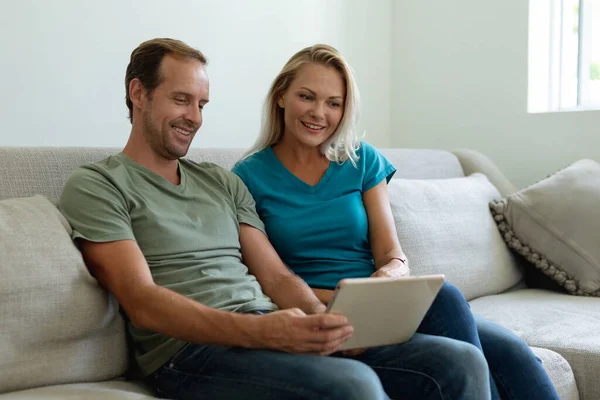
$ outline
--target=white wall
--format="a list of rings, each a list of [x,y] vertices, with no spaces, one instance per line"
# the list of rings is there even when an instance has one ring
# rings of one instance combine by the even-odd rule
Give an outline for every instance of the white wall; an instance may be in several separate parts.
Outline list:
[[[211,101],[205,110],[205,122],[193,146],[214,147],[236,146],[246,147],[252,144],[258,132],[262,102],[272,80],[290,56],[303,47],[319,42],[328,43],[338,48],[354,68],[363,97],[361,129],[367,131],[367,139],[378,146],[388,146],[391,116],[389,107],[391,59],[391,0],[376,0],[369,2],[358,0],[305,0],[301,1],[263,0],[105,0],[101,1],[83,0],[3,0],[0,4],[0,47],[3,51],[0,73],[2,84],[0,95],[0,146],[123,146],[130,130],[125,103],[124,73],[131,51],[142,41],[156,37],[174,37],[202,50],[209,59],[208,71],[211,79]]]
[[[391,144],[395,146],[451,149],[463,147],[474,148],[487,154],[516,185],[521,187],[534,182],[578,159],[586,157],[600,161],[600,111],[567,112],[546,114],[527,114],[528,64],[528,2],[523,0],[484,1],[472,0],[437,2],[418,0],[403,0],[392,3],[392,119]]]

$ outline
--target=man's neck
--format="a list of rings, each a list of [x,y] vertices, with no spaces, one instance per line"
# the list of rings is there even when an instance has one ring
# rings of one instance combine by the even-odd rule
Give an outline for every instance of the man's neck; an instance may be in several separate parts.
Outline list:
[[[135,162],[163,177],[176,185],[180,185],[180,177],[178,169],[178,160],[170,160],[161,156],[154,151],[143,138],[137,139],[142,135],[134,135],[133,131],[128,141],[122,152]]]

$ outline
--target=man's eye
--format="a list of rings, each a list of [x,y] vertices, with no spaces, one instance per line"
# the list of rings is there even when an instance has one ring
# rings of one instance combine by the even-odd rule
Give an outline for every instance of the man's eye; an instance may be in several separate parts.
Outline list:
[[[180,98],[175,98],[175,102],[178,104],[184,104],[186,103],[186,99]]]

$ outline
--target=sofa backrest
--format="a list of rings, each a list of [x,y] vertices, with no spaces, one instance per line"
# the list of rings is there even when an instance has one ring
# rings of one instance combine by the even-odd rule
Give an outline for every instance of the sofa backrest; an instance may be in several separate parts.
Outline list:
[[[42,148],[0,147],[0,199],[31,196],[37,194],[43,195],[53,202],[57,203],[65,183],[74,169],[83,164],[100,160],[112,154],[119,152],[120,148],[108,148],[46,147]],[[450,178],[463,176],[463,170],[456,156],[448,151],[424,149],[381,149],[382,153],[397,167],[396,178],[424,179]],[[209,161],[230,169],[243,155],[245,150],[237,148],[210,148],[206,149],[192,148],[187,156],[194,161]]]

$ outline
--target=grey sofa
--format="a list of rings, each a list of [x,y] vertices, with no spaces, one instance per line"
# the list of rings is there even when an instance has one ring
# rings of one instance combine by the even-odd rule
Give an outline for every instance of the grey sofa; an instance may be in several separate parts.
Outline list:
[[[114,302],[84,270],[76,280],[46,280],[44,295],[27,297],[29,309],[23,309],[22,303],[15,303],[15,293],[26,293],[27,278],[12,282],[10,287],[0,284],[0,316],[3,321],[12,321],[9,326],[0,323],[0,399],[139,399],[152,398],[152,393],[141,383],[123,379],[128,363],[123,321]],[[436,219],[437,215],[423,214],[427,221],[413,223],[409,229],[397,221],[401,241],[411,261],[413,274],[442,272],[465,293],[474,311],[509,328],[526,341],[542,361],[563,400],[600,400],[600,298],[576,297],[554,291],[525,287],[522,261],[511,254],[502,241],[495,238],[489,217],[482,215],[473,225],[485,227],[487,235],[493,240],[494,252],[511,264],[510,270],[502,271],[503,266],[493,265],[489,271],[476,271],[481,265],[466,266],[447,271],[435,269],[435,254],[420,254],[414,250],[419,247],[400,233],[407,229],[412,232]],[[100,159],[119,150],[108,148],[0,148],[0,200],[22,198],[39,194],[56,203],[72,170],[82,164]],[[405,195],[402,191],[415,182],[441,182],[441,196],[449,196],[449,187],[459,187],[462,178],[477,172],[484,173],[497,190],[497,195],[504,196],[517,190],[488,159],[475,151],[463,150],[452,153],[438,150],[382,149],[398,170],[392,181],[401,185],[390,191],[395,216],[402,217],[400,208]],[[87,322],[92,326],[83,334],[56,339],[49,352],[42,344],[53,324],[64,326],[90,313],[99,316]],[[194,160],[211,161],[230,169],[243,152],[239,149],[192,149],[188,157]],[[37,321],[33,309],[37,303],[40,308],[47,307],[54,313],[51,320]],[[11,269],[11,255],[0,254],[0,272],[7,274],[22,273]],[[487,201],[480,201],[471,196],[469,201],[477,201],[478,210],[488,207]],[[79,296],[68,302],[61,300],[76,289]],[[25,223],[14,232],[29,238]],[[31,267],[30,281],[38,280],[35,265]],[[450,243],[441,231],[437,242]],[[70,273],[65,268],[57,270],[57,275]],[[27,229],[39,233],[35,223]],[[450,196],[460,197],[463,193],[458,190]],[[88,297],[98,299],[85,306]],[[30,342],[19,342],[26,335]],[[466,251],[473,258],[476,251]]]

